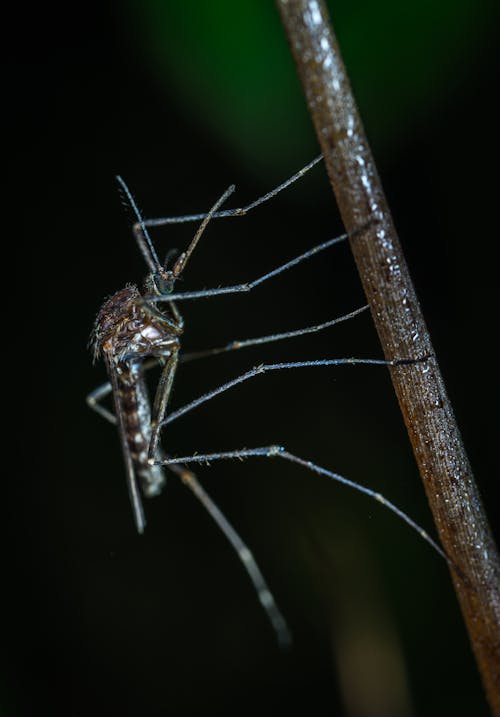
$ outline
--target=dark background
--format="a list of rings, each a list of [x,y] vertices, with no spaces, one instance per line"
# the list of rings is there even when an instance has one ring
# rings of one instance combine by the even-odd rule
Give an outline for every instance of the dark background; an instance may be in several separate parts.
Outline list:
[[[172,477],[165,495],[146,504],[148,527],[144,537],[135,535],[116,432],[85,406],[85,395],[106,378],[102,364],[93,366],[86,346],[94,317],[103,299],[128,282],[140,282],[145,271],[117,193],[114,174],[124,175],[147,217],[204,211],[231,182],[237,183],[236,205],[253,200],[305,164],[315,152],[312,132],[302,147],[291,141],[288,156],[276,156],[234,150],[152,67],[133,8],[89,3],[65,17],[58,8],[30,9],[12,27],[5,79],[4,136],[7,147],[8,218],[15,219],[3,242],[18,253],[3,269],[15,282],[7,297],[18,338],[8,379],[16,390],[11,403],[20,409],[14,461],[7,470],[7,556],[15,559],[6,583],[9,603],[2,715],[121,715],[274,713],[297,708],[312,714],[381,715],[488,714],[445,564],[416,535],[380,506],[297,467],[277,461],[214,464],[198,471],[204,485],[251,547],[295,635],[292,652],[282,655],[238,560],[196,500]],[[491,376],[496,367],[493,259],[498,231],[498,115],[495,101],[498,67],[492,12],[466,61],[457,64],[453,86],[394,139],[374,140],[379,168],[475,472],[494,528],[498,525],[498,493],[493,456],[496,416]],[[182,454],[281,443],[291,451],[380,491],[432,532],[432,523],[386,370],[375,368],[338,368],[274,374],[255,379],[174,423],[163,436],[171,453]],[[209,228],[189,266],[182,288],[200,288],[247,281],[342,230],[321,165],[287,192],[245,219],[221,222]],[[362,305],[363,297],[347,246],[340,246],[245,296],[185,303],[186,350],[323,322]],[[187,365],[180,368],[171,405],[178,406],[258,363],[326,357],[382,355],[368,314],[321,334]],[[181,226],[154,233],[160,256],[171,246],[184,247],[194,228]]]

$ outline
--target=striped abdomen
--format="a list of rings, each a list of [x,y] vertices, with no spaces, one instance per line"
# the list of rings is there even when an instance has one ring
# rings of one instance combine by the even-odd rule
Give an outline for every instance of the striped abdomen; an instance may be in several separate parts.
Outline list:
[[[117,391],[115,391],[116,414],[121,416],[121,425],[123,432],[123,439],[126,443],[135,470],[141,481],[141,486],[146,496],[154,496],[160,492],[165,481],[165,477],[161,466],[148,465],[148,453],[151,436],[151,415],[150,402],[143,375],[142,361],[136,360],[116,362],[114,369]]]

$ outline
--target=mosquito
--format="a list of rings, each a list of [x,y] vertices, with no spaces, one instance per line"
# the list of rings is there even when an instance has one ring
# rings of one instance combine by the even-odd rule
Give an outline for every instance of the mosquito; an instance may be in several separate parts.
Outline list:
[[[218,288],[176,293],[174,289],[209,222],[217,218],[243,216],[294,183],[322,159],[321,154],[287,180],[245,207],[223,210],[219,209],[234,191],[234,185],[229,187],[206,213],[145,220],[124,180],[116,177],[122,192],[134,214],[133,234],[149,270],[141,291],[135,284],[129,284],[108,299],[98,313],[91,336],[91,342],[95,360],[103,356],[109,380],[86,396],[88,405],[108,421],[117,426],[125,464],[126,480],[136,527],[141,534],[146,524],[142,496],[157,496],[165,486],[165,470],[175,473],[201,502],[233,547],[247,572],[281,646],[289,645],[291,637],[287,624],[250,550],[187,466],[226,459],[260,457],[286,460],[361,492],[382,504],[410,526],[448,562],[449,558],[440,546],[410,517],[378,492],[289,452],[285,447],[276,445],[173,457],[164,452],[160,444],[160,433],[164,427],[204,403],[242,383],[268,372],[305,368],[329,367],[350,364],[396,366],[414,363],[414,359],[387,361],[382,359],[334,358],[258,365],[174,411],[166,413],[178,363],[183,359],[180,340],[185,326],[176,302],[251,291],[263,283],[347,239],[348,235],[344,234],[321,243],[252,281]],[[160,262],[147,228],[186,222],[201,222],[186,250],[180,253],[169,268],[172,252],[168,253],[164,264]],[[224,346],[184,355],[185,361],[318,332],[355,317],[369,307],[363,306],[347,314],[321,324],[252,339],[234,340]],[[145,375],[147,370],[156,364],[162,368],[152,404],[148,394]],[[103,406],[100,401],[112,393],[114,413]],[[366,231],[368,224],[357,231]]]

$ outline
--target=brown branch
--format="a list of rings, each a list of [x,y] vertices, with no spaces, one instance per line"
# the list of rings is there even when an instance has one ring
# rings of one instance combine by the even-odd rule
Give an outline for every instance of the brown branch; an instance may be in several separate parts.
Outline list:
[[[500,716],[500,562],[433,350],[430,339],[392,220],[323,0],[276,0],[280,11],[340,211],[347,230],[351,232],[372,221],[368,228],[352,237],[351,246],[386,358],[390,359],[430,357],[427,361],[392,368],[391,375],[435,522],[444,548],[460,571],[452,570],[452,577],[486,692],[494,715]]]

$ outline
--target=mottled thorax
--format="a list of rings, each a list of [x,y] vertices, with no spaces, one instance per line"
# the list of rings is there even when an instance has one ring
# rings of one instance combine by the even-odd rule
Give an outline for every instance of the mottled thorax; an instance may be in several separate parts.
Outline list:
[[[170,345],[178,345],[178,340],[165,324],[164,315],[148,309],[142,302],[142,297],[136,285],[128,285],[123,289],[117,292],[105,302],[98,313],[91,337],[94,359],[99,358],[103,352],[116,361],[121,361],[128,356],[143,357],[160,354],[164,356]]]

